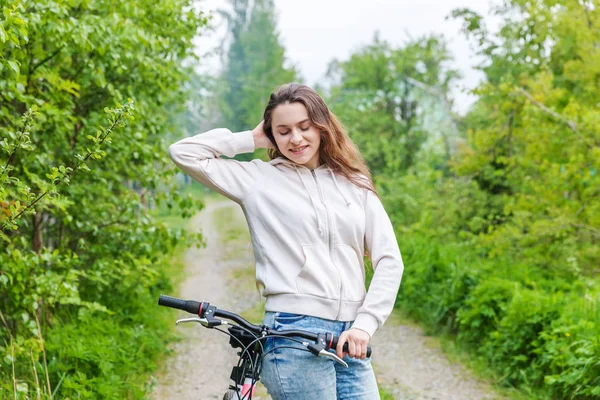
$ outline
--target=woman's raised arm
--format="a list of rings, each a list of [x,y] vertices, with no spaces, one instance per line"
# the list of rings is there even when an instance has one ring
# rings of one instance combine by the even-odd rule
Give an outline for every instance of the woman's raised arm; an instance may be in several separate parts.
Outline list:
[[[242,203],[246,196],[254,190],[259,170],[258,163],[262,161],[241,162],[236,160],[220,158],[222,156],[233,157],[238,154],[253,152],[256,147],[253,131],[248,131],[233,133],[228,129],[220,128],[180,140],[169,147],[169,154],[174,163],[186,173],[195,180],[237,202]]]

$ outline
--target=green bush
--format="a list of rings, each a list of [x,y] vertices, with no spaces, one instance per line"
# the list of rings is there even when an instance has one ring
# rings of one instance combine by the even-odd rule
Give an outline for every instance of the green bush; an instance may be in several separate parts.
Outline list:
[[[495,332],[500,322],[506,314],[507,307],[513,296],[515,291],[520,285],[519,283],[505,279],[495,277],[491,277],[484,280],[471,291],[466,298],[462,306],[458,312],[459,330],[458,338],[473,344],[478,345],[485,343],[490,331]]]
[[[583,297],[577,296],[572,296],[566,301],[560,317],[554,320],[549,327],[540,334],[543,346],[540,352],[539,365],[545,371],[544,382],[554,392],[565,398],[600,398],[600,292],[597,287],[594,291]]]
[[[499,321],[496,327],[489,332],[480,350],[490,362],[490,365],[501,373],[506,383],[513,385],[524,383],[531,386],[543,386],[546,371],[541,367],[540,358],[544,351],[544,341],[541,336],[542,332],[550,327],[553,321],[559,317],[561,310],[564,306],[562,297],[541,292],[515,287],[510,301],[506,306],[505,314]]]
[[[497,259],[481,260],[471,246],[422,235],[417,231],[401,242],[406,268],[396,306],[425,324],[432,331],[456,332],[456,339],[479,354],[499,376],[499,384],[528,390],[541,398],[590,399],[600,397],[600,294],[597,281],[580,278],[576,280],[549,279],[545,271]]]
[[[430,237],[409,237],[400,240],[406,266],[398,302],[398,306],[424,323],[430,328],[445,327],[453,331],[456,327],[456,316],[472,287],[476,285],[479,278],[476,270],[469,266],[468,262],[469,247],[461,244],[450,244],[438,246],[432,246],[434,239]]]
[[[51,380],[55,383],[57,394],[60,398],[143,398],[147,389],[146,376],[156,368],[156,362],[165,351],[165,346],[170,336],[171,321],[164,319],[165,312],[156,305],[159,291],[155,290],[122,300],[127,309],[107,315],[103,313],[82,310],[76,315],[66,315],[53,326],[46,338],[46,345],[49,356],[48,365]]]

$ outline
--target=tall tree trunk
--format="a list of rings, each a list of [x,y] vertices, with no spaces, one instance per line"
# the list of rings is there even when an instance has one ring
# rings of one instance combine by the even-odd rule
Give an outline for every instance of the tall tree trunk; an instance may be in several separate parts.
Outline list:
[[[33,225],[32,236],[33,250],[38,254],[43,245],[42,226],[42,214],[37,212],[32,216],[32,227]]]

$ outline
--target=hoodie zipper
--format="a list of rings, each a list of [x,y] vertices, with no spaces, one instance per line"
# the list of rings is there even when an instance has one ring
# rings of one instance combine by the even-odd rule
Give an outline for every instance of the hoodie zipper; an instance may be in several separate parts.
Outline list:
[[[315,171],[311,169],[311,172],[318,190],[319,197],[325,208],[327,219],[328,244],[328,248],[330,256],[330,260],[335,267],[337,271],[339,279],[340,285],[340,290],[338,304],[338,308],[336,314],[336,321],[339,317],[341,308],[342,298],[342,283],[341,274],[338,266],[335,264],[332,252],[333,247],[332,242],[332,237],[330,216],[328,207],[324,199]]]

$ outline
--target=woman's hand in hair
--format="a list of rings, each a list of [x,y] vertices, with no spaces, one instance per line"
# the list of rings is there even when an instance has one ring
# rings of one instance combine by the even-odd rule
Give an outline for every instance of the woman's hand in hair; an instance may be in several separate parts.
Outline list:
[[[261,121],[252,131],[253,136],[256,149],[263,148],[274,148],[272,143],[267,136],[264,130],[264,121]]]
[[[357,328],[351,328],[351,329],[342,333],[339,338],[336,350],[337,357],[343,358],[347,353],[351,358],[366,359],[367,348],[370,340],[370,336],[367,332]],[[347,342],[348,344],[348,353],[343,352],[343,345]]]

